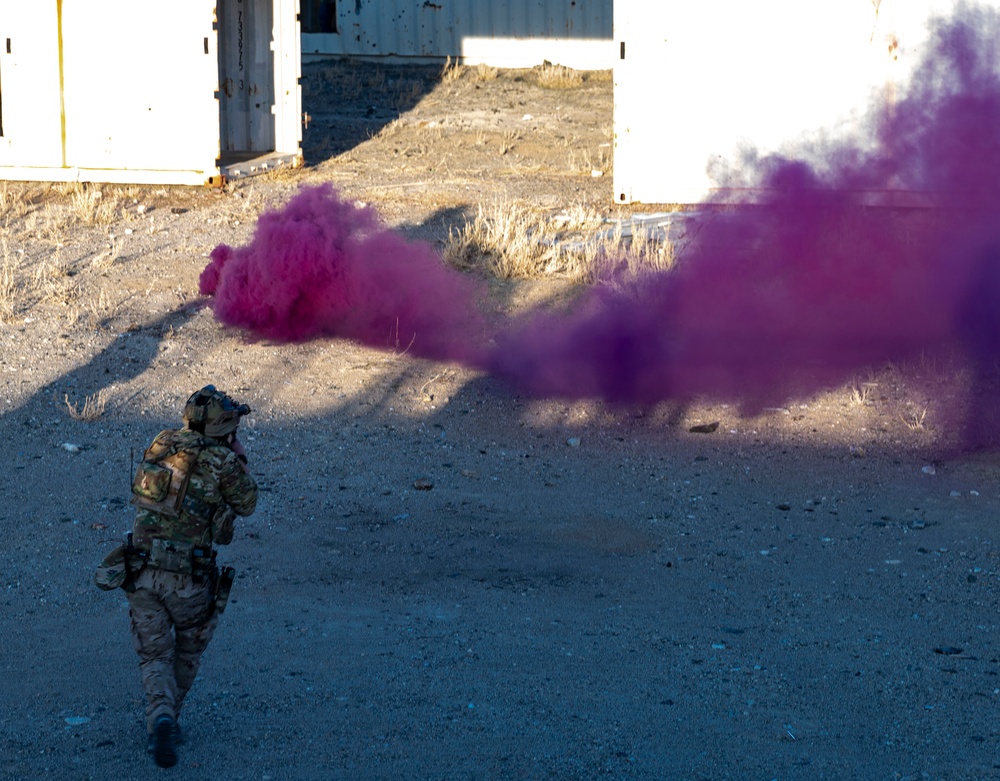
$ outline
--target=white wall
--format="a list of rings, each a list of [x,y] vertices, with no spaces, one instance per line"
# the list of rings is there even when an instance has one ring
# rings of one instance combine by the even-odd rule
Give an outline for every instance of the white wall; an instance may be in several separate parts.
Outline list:
[[[948,0],[818,0],[718,0],[711,2],[615,0],[615,141],[614,182],[616,202],[695,203],[711,197],[713,167],[726,165],[750,147],[764,154],[791,150],[804,140],[853,134],[873,98],[904,82],[927,37],[927,21],[933,12],[949,13],[957,4]]]

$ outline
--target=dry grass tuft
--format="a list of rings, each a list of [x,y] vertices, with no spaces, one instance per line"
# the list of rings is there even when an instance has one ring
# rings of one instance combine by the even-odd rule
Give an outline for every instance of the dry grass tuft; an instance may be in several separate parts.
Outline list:
[[[851,404],[855,406],[869,406],[873,404],[873,399],[874,389],[879,384],[874,382],[857,382],[850,387]]]
[[[486,63],[481,63],[477,66],[475,74],[477,80],[483,82],[497,80],[499,73],[499,69],[495,67],[487,65]]]
[[[443,252],[444,261],[460,269],[475,270],[500,278],[561,278],[580,283],[592,283],[669,269],[674,261],[672,246],[654,239],[640,230],[630,237],[624,235],[620,225],[611,230],[602,216],[579,209],[549,219],[522,205],[502,201],[491,208],[480,206],[475,217],[460,227],[451,230]]]
[[[110,224],[117,218],[121,205],[120,189],[112,190],[106,195],[104,191],[95,187],[73,183],[76,189],[70,192],[70,215],[83,225],[98,225],[105,226]]]
[[[8,182],[4,182],[0,189],[0,217],[8,226],[11,220],[17,220],[21,218],[27,213],[30,203],[21,187],[13,186]]]
[[[461,65],[457,59],[453,61],[449,55],[441,71],[440,79],[444,83],[452,82],[461,78],[465,70],[465,66]]]
[[[573,89],[582,86],[584,80],[582,72],[564,66],[545,63],[537,69],[537,82],[540,87],[551,89]]]
[[[19,288],[16,265],[7,242],[4,238],[0,243],[0,249],[2,249],[2,266],[0,266],[0,322],[12,322],[17,311]]]
[[[107,402],[107,392],[103,389],[96,394],[86,396],[84,402],[82,409],[78,407],[77,402],[70,402],[67,394],[63,397],[68,410],[68,413],[72,419],[87,422],[93,422],[102,417],[106,410]]]
[[[927,415],[927,408],[923,408],[919,411],[912,409],[906,415],[900,414],[899,417],[906,427],[912,431],[926,431],[925,423]]]

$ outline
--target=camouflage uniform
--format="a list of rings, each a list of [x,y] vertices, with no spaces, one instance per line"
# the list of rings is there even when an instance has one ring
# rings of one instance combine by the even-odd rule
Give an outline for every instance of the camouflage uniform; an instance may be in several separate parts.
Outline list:
[[[218,621],[214,606],[215,578],[171,571],[147,564],[134,575],[129,600],[133,645],[140,658],[140,670],[147,701],[147,730],[151,735],[157,719],[167,715],[176,721],[183,701],[196,676],[201,656],[210,641]],[[227,544],[232,540],[232,522],[234,515],[248,516],[254,512],[257,499],[257,484],[244,469],[237,455],[225,443],[185,428],[160,432],[146,452],[145,458],[154,460],[165,453],[178,449],[198,451],[179,516],[173,517],[146,509],[138,509],[133,530],[133,545],[139,552],[148,552],[156,539],[208,548],[214,543]]]

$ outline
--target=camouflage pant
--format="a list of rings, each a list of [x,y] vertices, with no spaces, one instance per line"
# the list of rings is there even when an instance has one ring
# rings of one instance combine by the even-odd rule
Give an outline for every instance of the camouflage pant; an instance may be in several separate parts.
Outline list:
[[[136,590],[129,595],[131,630],[134,647],[140,658],[140,670],[147,701],[146,713],[147,731],[151,733],[156,719],[165,715],[177,719],[184,699],[196,678],[201,656],[210,641],[218,622],[218,614],[213,611],[214,597],[211,581],[195,583],[192,576],[146,567],[135,578]]]

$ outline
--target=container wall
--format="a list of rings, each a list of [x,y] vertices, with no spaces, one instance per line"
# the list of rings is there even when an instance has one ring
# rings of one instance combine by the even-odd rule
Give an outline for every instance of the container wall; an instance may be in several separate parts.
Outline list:
[[[219,183],[231,170],[222,163],[241,162],[240,175],[262,172],[279,165],[301,165],[300,47],[296,0],[177,0],[165,7],[125,0],[40,0],[29,2],[0,1],[0,178],[39,180],[192,184]]]
[[[484,63],[501,67],[532,67],[546,60],[579,69],[605,69],[611,67],[612,0],[577,0],[568,3],[551,0],[516,0],[508,3],[473,0],[439,0],[433,3],[420,0],[302,0],[303,18],[308,25],[303,32],[303,54],[410,58],[424,60],[460,59],[468,64]],[[310,32],[316,30],[336,30],[332,32]]]
[[[737,0],[702,3],[665,2],[655,5],[638,0],[615,0],[615,142],[614,181],[616,202],[691,203],[713,197],[716,181],[712,176],[752,150],[758,154],[791,153],[808,141],[829,141],[857,134],[873,101],[886,101],[908,76],[923,51],[932,14],[952,12],[958,4],[949,0],[887,0],[847,3],[842,0],[766,0],[750,4]]]

